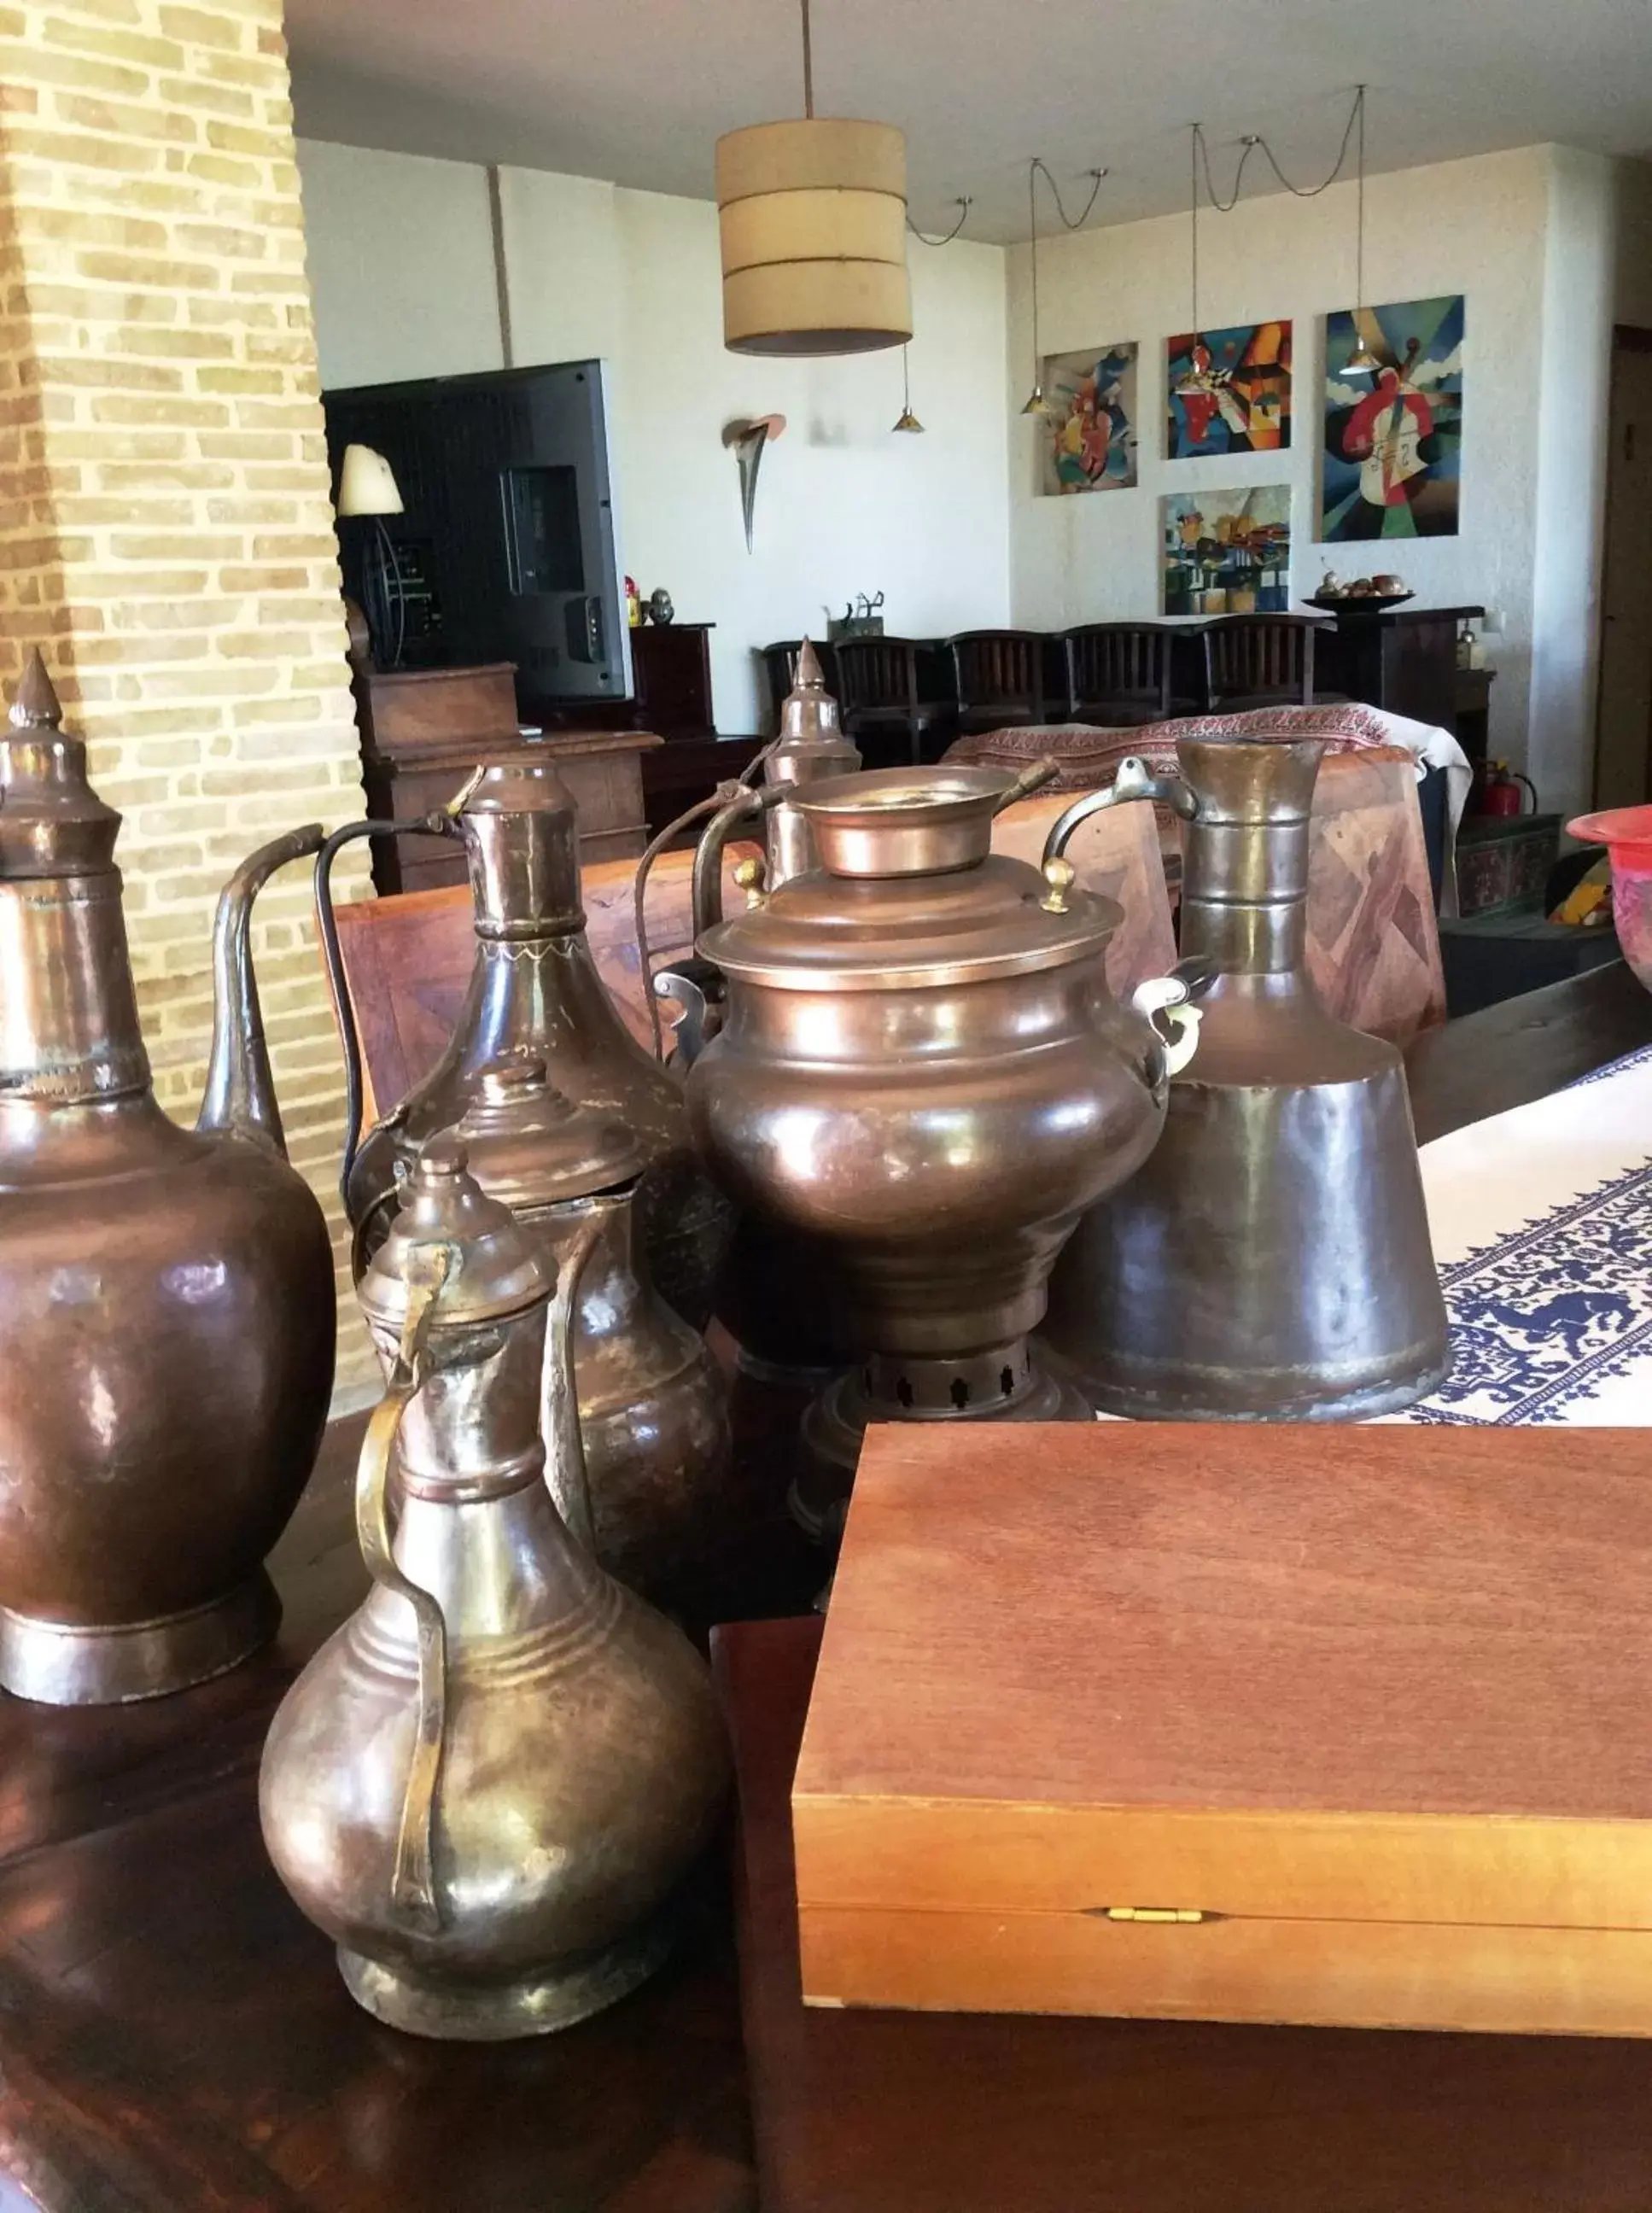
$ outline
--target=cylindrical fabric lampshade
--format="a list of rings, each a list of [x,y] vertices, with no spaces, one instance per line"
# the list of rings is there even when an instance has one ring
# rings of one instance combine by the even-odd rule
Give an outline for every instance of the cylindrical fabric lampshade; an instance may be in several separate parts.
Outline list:
[[[806,357],[855,353],[904,344],[912,333],[905,252],[905,155],[903,133],[892,125],[850,120],[809,119],[756,125],[724,135],[716,147],[716,179],[722,247],[725,342],[728,349],[747,353]]]
[[[383,455],[363,443],[349,443],[345,448],[340,471],[337,512],[343,518],[369,515],[400,515],[405,509],[392,467]]]

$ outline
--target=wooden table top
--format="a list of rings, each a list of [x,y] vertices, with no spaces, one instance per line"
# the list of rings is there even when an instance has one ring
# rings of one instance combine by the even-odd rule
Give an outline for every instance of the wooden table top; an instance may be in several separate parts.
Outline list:
[[[680,1955],[652,1984],[610,2013],[561,2037],[480,2048],[424,2044],[376,2025],[348,1999],[326,1943],[298,1915],[265,1861],[256,1819],[256,1765],[270,1714],[295,1671],[365,1588],[350,1509],[359,1416],[332,1425],[313,1484],[271,1564],[286,1611],[277,1645],[226,1678],[169,1700],[119,1710],[52,1710],[0,1698],[0,2207],[66,2213],[748,2213],[759,2203],[727,1887],[714,1868],[694,1900]],[[1652,998],[1618,965],[1474,1016],[1424,1041],[1412,1056],[1417,1131],[1424,1139],[1547,1091],[1652,1038]],[[1447,2191],[1462,2161],[1452,2119],[1461,2064],[1430,2039],[1428,2065],[1397,2066],[1391,2040],[1342,2037],[1333,2063],[1344,2107],[1363,2119],[1342,2147],[1375,2159],[1397,2101],[1426,2102],[1442,2161],[1434,2196],[1374,2197],[1357,2172],[1287,2154],[1300,2135],[1276,2079],[1261,2138],[1284,2161],[1271,2194],[1112,2195],[1117,2205],[1335,2210],[1493,2204]],[[819,1570],[782,1511],[796,1398],[742,1388],[735,1409],[744,1514],[703,1594],[706,1619],[804,1612]],[[1562,2189],[1553,2161],[1497,2200],[1498,2209],[1645,2206],[1652,2178],[1600,2125],[1620,2096],[1645,2101],[1648,2073],[1620,2047],[1537,2045],[1509,2079],[1509,2141],[1543,2150],[1532,2103],[1543,2082],[1588,2083],[1550,2116],[1564,2146],[1600,2138],[1595,2174],[1620,2173],[1622,2188]],[[1179,2053],[1198,2034],[1283,2037],[1287,2070],[1308,2032],[1165,2031],[1136,2023],[1130,2070],[1169,2142],[1207,2141],[1220,2167],[1259,2096],[1254,2057],[1180,2078]],[[773,2213],[936,2208],[1031,2213],[1031,2198],[846,2196],[823,2185],[812,2198],[771,2200]],[[1074,2024],[1019,2023],[1027,2056],[1011,2076],[1037,2109],[1041,2053]],[[899,2051],[913,2025],[884,2017],[881,2050]],[[962,2143],[936,2173],[973,2171]],[[1323,2076],[1303,2076],[1301,2099],[1319,2098]],[[767,1725],[790,1726],[783,1700]],[[971,2051],[976,2025],[954,2024]]]

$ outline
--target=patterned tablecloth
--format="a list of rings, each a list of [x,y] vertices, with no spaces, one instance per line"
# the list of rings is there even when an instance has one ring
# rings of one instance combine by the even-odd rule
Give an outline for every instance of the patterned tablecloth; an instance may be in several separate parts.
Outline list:
[[[1453,1132],[1420,1150],[1432,1234],[1452,1325],[1454,1372],[1441,1391],[1395,1420],[1451,1424],[1652,1425],[1652,1046],[1631,1054],[1564,1091]]]

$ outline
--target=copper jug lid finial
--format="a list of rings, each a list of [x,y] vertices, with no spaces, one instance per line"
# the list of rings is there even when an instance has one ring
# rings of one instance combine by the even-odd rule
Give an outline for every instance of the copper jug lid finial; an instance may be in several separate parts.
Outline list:
[[[12,727],[21,729],[58,729],[62,722],[62,707],[39,648],[33,646],[9,708],[8,719]]]
[[[469,1170],[467,1147],[456,1132],[449,1130],[427,1140],[401,1187],[401,1203],[384,1243],[375,1253],[360,1284],[358,1296],[369,1320],[387,1330],[399,1331],[411,1296],[424,1277],[435,1247],[445,1251],[445,1268],[432,1311],[432,1327],[461,1326],[503,1318],[549,1297],[555,1273],[541,1258],[537,1242],[518,1223],[508,1207],[485,1194]]]
[[[84,876],[110,872],[121,816],[101,800],[87,781],[85,745],[62,731],[62,706],[38,648],[34,648],[9,702],[6,724],[0,728],[0,880],[46,880],[61,876]]]
[[[804,748],[840,759],[846,768],[858,764],[859,753],[840,729],[838,700],[826,689],[820,661],[810,640],[806,637],[800,645],[793,687],[782,703],[779,716],[779,737],[771,762],[783,765],[787,757]],[[769,780],[792,780],[781,767],[777,779],[772,765]]]

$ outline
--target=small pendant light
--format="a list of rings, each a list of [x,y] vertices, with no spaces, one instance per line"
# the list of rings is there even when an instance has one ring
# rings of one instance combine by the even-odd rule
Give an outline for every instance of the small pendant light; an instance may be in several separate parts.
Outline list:
[[[1365,86],[1359,86],[1356,96],[1356,268],[1355,322],[1355,343],[1344,365],[1345,373],[1355,375],[1375,375],[1381,365],[1368,344],[1358,320],[1365,304],[1363,267],[1364,222],[1364,178],[1365,142],[1364,137]]]
[[[1033,378],[1031,393],[1020,411],[1023,416],[1049,417],[1051,411],[1041,381],[1042,364],[1039,334],[1035,180],[1036,160],[1029,162],[1028,179],[1032,327]]]
[[[901,412],[892,429],[894,433],[924,434],[924,426],[912,411],[911,407],[908,352],[907,346],[902,345],[903,404]]]

